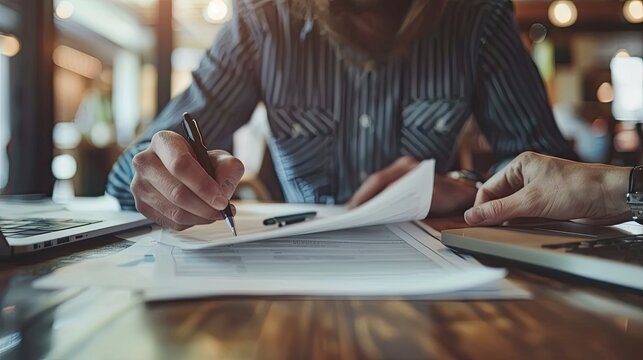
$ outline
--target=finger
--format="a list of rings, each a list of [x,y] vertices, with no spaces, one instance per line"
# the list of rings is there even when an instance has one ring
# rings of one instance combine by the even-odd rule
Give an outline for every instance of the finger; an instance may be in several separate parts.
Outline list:
[[[499,199],[495,199],[473,207],[465,212],[464,217],[465,221],[470,225],[498,225],[510,219],[521,217],[529,217],[540,216],[534,212],[535,206],[534,201],[526,201],[531,198],[524,188],[513,194]]]
[[[522,161],[518,158],[487,180],[477,192],[474,204],[476,206],[490,201],[509,196],[524,187],[524,178],[522,172]]]
[[[174,204],[167,199],[151,185],[142,180],[134,179],[137,181],[133,181],[133,187],[137,187],[137,193],[136,198],[137,202],[147,205],[174,223],[180,225],[188,226],[211,223],[214,219],[204,218],[200,217],[185,210]],[[221,219],[222,217],[219,212],[216,217],[216,219]]]
[[[198,225],[211,223],[213,220],[202,218],[187,211],[177,206],[169,201],[154,189],[152,188],[149,193],[141,196],[141,200],[147,205],[151,207],[168,219],[174,223],[179,225],[188,226]]]
[[[136,207],[138,211],[149,219],[160,225],[165,228],[169,228],[174,230],[181,231],[186,229],[191,226],[177,224],[172,221],[156,210],[152,207],[148,205],[143,202],[136,201]]]
[[[210,159],[215,170],[215,181],[220,184],[226,197],[231,198],[236,188],[244,173],[245,169],[242,162],[227,152],[222,150],[213,150],[208,152]]]
[[[151,143],[151,147],[161,161],[168,170],[170,174],[180,182],[186,185],[189,189],[206,203],[219,210],[223,210],[228,205],[228,200],[219,184],[212,178],[207,173],[200,165],[194,156],[186,140],[180,135],[176,133],[168,131],[161,131],[154,136]]]
[[[189,225],[209,224],[210,223],[217,220],[223,220],[223,216],[220,211],[212,208],[208,208],[208,216],[201,216],[190,211],[168,199],[167,196],[157,190],[157,189],[150,185],[149,191],[143,194],[141,197],[144,201],[152,206],[170,219],[180,224]]]
[[[173,177],[163,165],[160,159],[153,153],[140,153],[134,158],[137,181],[133,181],[133,192],[144,191],[151,192],[143,187],[143,185],[149,185],[155,189],[155,193],[163,197],[173,204],[199,217],[213,221],[221,218],[220,211],[214,208],[206,203],[186,186]],[[141,166],[139,162],[144,162],[146,166]]]
[[[347,204],[350,207],[358,206],[367,201],[373,197],[387,186],[407,173],[417,166],[419,162],[410,156],[406,156],[400,158],[384,169],[369,176],[356,192]]]

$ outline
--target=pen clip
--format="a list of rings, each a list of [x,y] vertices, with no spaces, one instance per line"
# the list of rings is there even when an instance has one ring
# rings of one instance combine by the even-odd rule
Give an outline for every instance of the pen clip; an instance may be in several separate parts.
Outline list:
[[[198,162],[211,177],[215,177],[214,171],[207,152],[207,149],[204,144],[198,124],[194,118],[189,113],[185,112],[183,115],[183,125],[187,139],[190,144]]]
[[[183,115],[184,120],[183,125],[184,130],[189,140],[202,147],[205,148],[205,145],[197,122],[189,113],[185,112]]]

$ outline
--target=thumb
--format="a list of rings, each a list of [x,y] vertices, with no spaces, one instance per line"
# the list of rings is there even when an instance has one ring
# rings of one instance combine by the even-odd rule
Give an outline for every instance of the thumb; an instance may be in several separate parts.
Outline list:
[[[466,211],[464,215],[465,221],[470,225],[498,225],[513,218],[535,216],[533,213],[533,203],[525,201],[524,188],[512,195],[502,198],[485,202]]]

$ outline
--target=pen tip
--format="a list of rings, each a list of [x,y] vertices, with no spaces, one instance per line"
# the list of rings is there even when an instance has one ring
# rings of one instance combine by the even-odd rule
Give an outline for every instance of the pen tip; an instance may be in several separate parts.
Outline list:
[[[225,221],[233,234],[236,238],[237,234],[236,227],[234,223],[233,217],[230,216],[225,218]]]

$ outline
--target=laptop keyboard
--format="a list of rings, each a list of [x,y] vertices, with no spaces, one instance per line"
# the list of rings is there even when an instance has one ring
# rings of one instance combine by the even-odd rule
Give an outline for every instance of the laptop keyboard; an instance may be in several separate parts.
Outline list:
[[[639,265],[643,265],[643,234],[641,235],[630,235],[614,238],[591,240],[576,242],[542,245],[543,248],[562,250],[566,252],[593,256],[634,264]]]
[[[0,230],[5,237],[17,238],[21,238],[43,234],[51,232],[64,230],[100,222],[100,220],[90,220],[47,218],[24,218],[20,219],[14,218],[4,218],[0,217]]]

